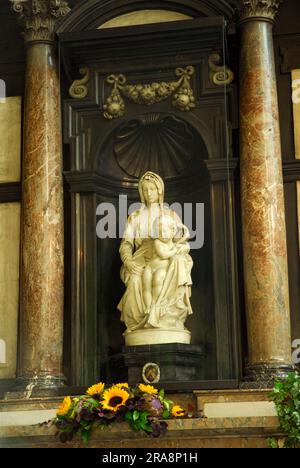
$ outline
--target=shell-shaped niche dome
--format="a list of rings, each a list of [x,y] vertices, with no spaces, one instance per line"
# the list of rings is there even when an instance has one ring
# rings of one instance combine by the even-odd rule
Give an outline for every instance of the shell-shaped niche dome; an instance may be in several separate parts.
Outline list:
[[[127,122],[117,129],[114,140],[114,153],[118,164],[125,173],[130,176],[140,178],[148,169],[158,173],[164,177],[176,177],[184,171],[193,157],[195,149],[194,135],[187,123],[172,115],[157,114],[148,114],[140,116]]]

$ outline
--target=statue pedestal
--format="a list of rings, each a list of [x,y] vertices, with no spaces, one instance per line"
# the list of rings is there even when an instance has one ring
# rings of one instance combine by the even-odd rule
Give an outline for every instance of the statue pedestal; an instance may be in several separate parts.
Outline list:
[[[128,346],[152,345],[156,344],[177,343],[190,344],[191,338],[191,333],[187,330],[182,330],[151,328],[145,328],[143,329],[139,329],[135,331],[127,332],[124,333],[125,341],[125,345]]]
[[[168,382],[196,380],[199,368],[201,368],[202,360],[204,355],[202,347],[198,345],[194,345],[178,343],[165,343],[163,344],[157,344],[134,346],[127,346],[123,347],[123,362],[128,370],[128,383],[133,384],[143,382],[151,384]]]

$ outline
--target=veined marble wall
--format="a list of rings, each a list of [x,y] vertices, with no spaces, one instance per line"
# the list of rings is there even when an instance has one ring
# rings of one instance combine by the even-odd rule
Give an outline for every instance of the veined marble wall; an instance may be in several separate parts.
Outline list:
[[[191,17],[185,14],[173,11],[167,10],[163,10],[155,9],[153,10],[145,10],[135,11],[119,16],[108,21],[100,26],[99,25],[99,29],[118,27],[126,26],[130,26],[155,23],[160,23],[164,22],[177,21],[191,19]]]
[[[300,69],[292,70],[292,89],[293,107],[294,127],[295,149],[295,158],[300,160]],[[300,252],[300,183],[298,180],[297,185],[297,198],[298,220],[298,226],[299,248]]]
[[[19,254],[20,232],[20,203],[5,203],[0,205],[0,338],[2,346],[0,344],[0,378],[15,378],[16,368],[17,340],[19,297]]]
[[[20,239],[20,202],[2,203],[0,205],[0,379],[9,378],[14,378],[16,374],[17,350],[18,317],[19,303],[19,261]],[[21,97],[10,97],[0,104],[0,183],[12,182],[16,182],[20,180],[21,166],[20,162],[21,148]]]
[[[20,169],[21,139],[21,97],[8,97],[4,102],[0,103],[0,183],[9,182],[15,182],[20,180]]]

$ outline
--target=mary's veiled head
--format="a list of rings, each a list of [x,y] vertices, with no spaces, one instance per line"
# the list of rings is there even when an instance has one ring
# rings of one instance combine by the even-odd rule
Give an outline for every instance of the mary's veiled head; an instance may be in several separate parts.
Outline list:
[[[148,170],[141,178],[138,185],[139,195],[140,193],[141,202],[147,206],[153,203],[158,203],[162,205],[164,200],[164,183],[160,176]]]

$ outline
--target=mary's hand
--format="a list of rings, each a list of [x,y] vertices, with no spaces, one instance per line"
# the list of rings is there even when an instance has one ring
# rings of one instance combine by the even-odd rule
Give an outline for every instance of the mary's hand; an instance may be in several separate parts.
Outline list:
[[[143,271],[143,267],[140,265],[139,265],[132,260],[127,260],[124,264],[125,268],[129,271],[130,274],[135,274],[139,276],[141,275]]]
[[[189,245],[187,243],[183,244],[179,244],[179,242],[176,246],[177,252],[177,254],[185,254],[189,252]]]

